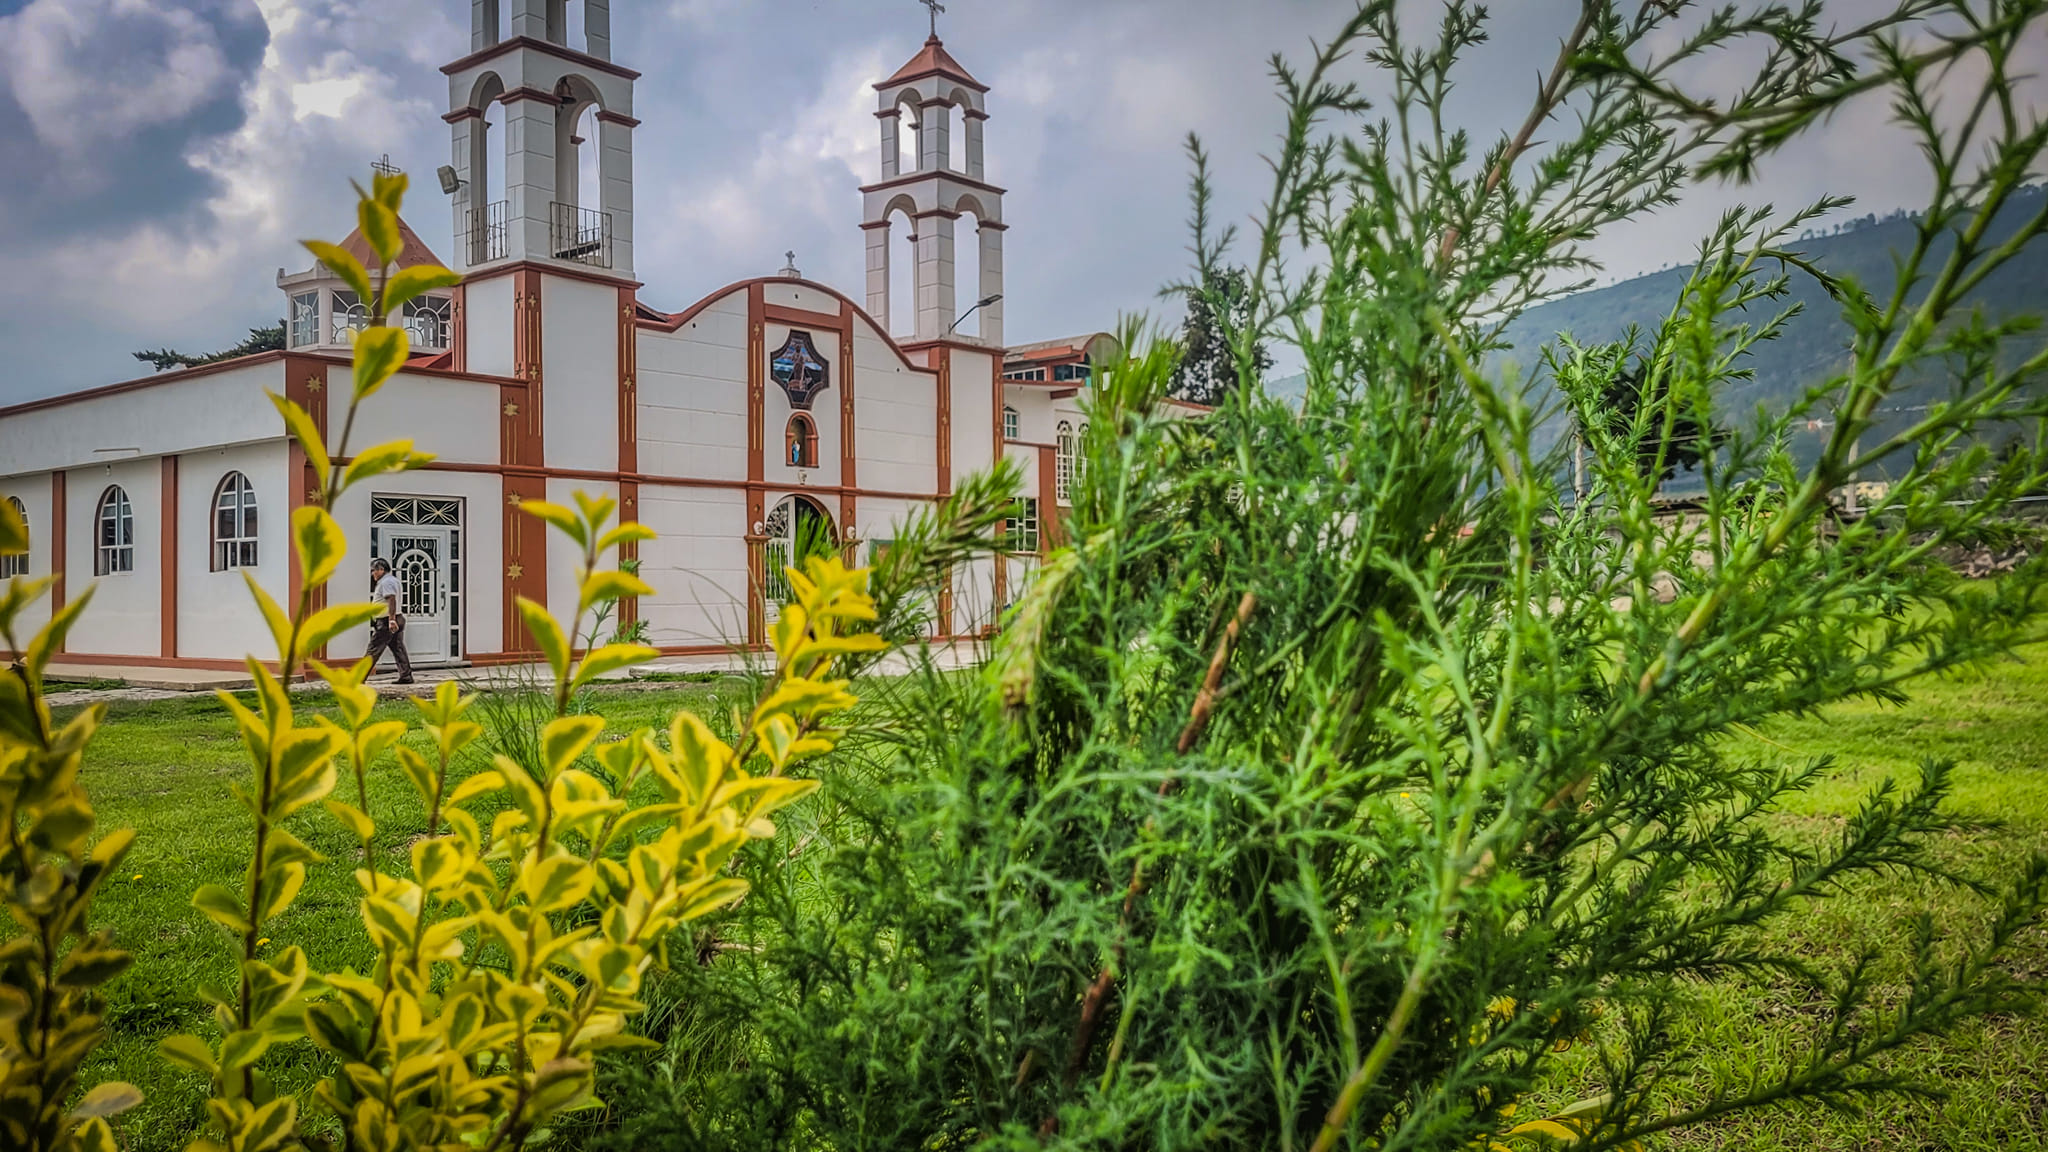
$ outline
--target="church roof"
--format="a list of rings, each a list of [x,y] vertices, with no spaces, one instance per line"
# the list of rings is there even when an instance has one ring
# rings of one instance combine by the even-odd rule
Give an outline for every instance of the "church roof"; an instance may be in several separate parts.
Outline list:
[[[937,75],[958,81],[980,92],[987,92],[988,88],[973,78],[945,49],[942,42],[935,34],[927,39],[921,51],[886,80],[873,86],[880,91],[929,76]]]
[[[424,265],[440,265],[441,261],[401,217],[398,221],[401,239],[401,249],[395,262],[395,270]],[[339,245],[366,268],[374,271],[379,263],[361,229],[357,228]]]

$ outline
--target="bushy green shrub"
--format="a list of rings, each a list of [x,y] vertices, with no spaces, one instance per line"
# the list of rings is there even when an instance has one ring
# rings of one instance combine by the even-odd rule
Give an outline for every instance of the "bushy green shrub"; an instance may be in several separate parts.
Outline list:
[[[1391,3],[1366,3],[1302,72],[1275,61],[1288,119],[1249,248],[1249,317],[1232,334],[1241,381],[1206,418],[1168,417],[1172,353],[1130,335],[1131,362],[1099,366],[1065,548],[1040,567],[984,669],[875,695],[891,722],[821,770],[834,833],[786,869],[758,860],[756,892],[720,924],[734,947],[686,978],[714,1027],[749,1036],[744,1055],[714,1075],[638,1082],[613,1147],[769,1148],[1446,1149],[1563,1139],[1609,1149],[1745,1108],[1854,1102],[1897,1088],[1884,1054],[1973,1016],[2018,1008],[2039,994],[1999,961],[2048,902],[2048,863],[2035,859],[2008,888],[1944,871],[1929,844],[1965,826],[1942,810],[1948,766],[1875,788],[1837,836],[1811,844],[1776,837],[1767,818],[1828,770],[1773,771],[1729,735],[1852,697],[1895,698],[1909,678],[1996,657],[2041,634],[2043,564],[1976,586],[1929,562],[1933,548],[1977,532],[2044,476],[2040,443],[1995,461],[1968,437],[1987,421],[2040,421],[2039,357],[1998,356],[2022,324],[1991,324],[1958,308],[1965,292],[2048,226],[2040,214],[1997,246],[1981,230],[2040,164],[2045,137],[2016,106],[2012,52],[2045,15],[2033,0],[1918,1],[1841,36],[1825,31],[1818,6],[1739,5],[1729,12],[1588,0],[1521,129],[1484,148],[1445,119],[1446,93],[1488,24],[1477,8],[1447,3],[1435,38],[1405,41]],[[1713,233],[1664,324],[1633,351],[1647,375],[1626,429],[1601,410],[1630,356],[1558,342],[1543,382],[1499,380],[1488,365],[1503,323],[1586,267],[1585,242],[1709,177],[1740,175],[1850,99],[1882,91],[1932,160],[1935,192],[1891,286],[1830,281],[1852,338],[1840,371],[1785,412],[1724,412],[1715,406],[1793,276],[1821,275],[1786,245],[1806,213],[1735,212]],[[1973,895],[1940,924],[1921,916],[1892,949],[1832,971],[1772,945],[1766,929],[1880,871],[1939,876]],[[1817,1015],[1751,1083],[1715,1083],[1672,1031],[1692,982],[1713,975],[1789,982]],[[1592,1048],[1604,1094],[1543,1122],[1525,1098],[1561,1047]],[[1955,395],[1897,438],[1875,433],[1875,416],[1908,366],[1948,364]],[[1670,515],[1657,484],[1686,427],[1720,429],[1696,510]],[[1898,451],[1913,461],[1868,518],[1837,516],[1832,495],[1863,468]],[[1588,430],[1589,476],[1575,500],[1541,434],[1557,408]],[[1234,238],[1210,230],[1205,158],[1197,148],[1197,292],[1226,268]],[[1261,345],[1307,369],[1298,410],[1265,395],[1252,372]],[[1791,428],[1833,420],[1827,450],[1807,468],[1787,452]],[[1339,74],[1355,54],[1390,94],[1378,112]],[[1931,86],[1945,74],[1970,123],[1936,121]],[[1714,98],[1676,86],[1678,76],[1738,77]]]

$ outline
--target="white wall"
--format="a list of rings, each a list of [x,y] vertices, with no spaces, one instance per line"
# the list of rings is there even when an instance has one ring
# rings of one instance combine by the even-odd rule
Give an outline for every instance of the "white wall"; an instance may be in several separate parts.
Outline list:
[[[747,405],[747,310],[745,289],[733,291],[706,307],[674,333],[640,329],[636,381],[640,471],[648,474],[744,480],[748,474]]]
[[[431,453],[442,461],[490,464],[499,462],[499,388],[491,383],[400,372],[360,406],[350,438],[349,452],[354,455],[369,447],[393,440],[412,440],[415,450]],[[329,395],[346,397],[351,368],[339,365],[330,367]],[[330,435],[339,437],[345,407],[330,406]]]
[[[464,502],[461,545],[462,655],[497,652],[503,650],[503,489],[499,477],[493,474],[426,470],[383,476],[345,492],[334,513],[351,545],[340,572],[330,587],[329,603],[368,598],[369,519],[371,494],[403,494],[462,498]],[[343,634],[329,648],[336,661],[360,656],[369,641],[367,627]]]
[[[610,470],[618,465],[618,292],[617,288],[542,274],[541,281],[543,332],[542,345],[542,379],[545,387],[544,424],[547,462],[554,467],[584,470]]]
[[[842,305],[840,299],[828,292],[792,281],[782,280],[771,280],[764,284],[764,298],[766,302],[834,316],[840,313]],[[772,349],[779,346],[780,340],[771,340],[766,347]]]
[[[902,492],[936,492],[937,474],[936,373],[905,366],[897,352],[864,324],[856,324],[854,338],[856,443],[858,447],[858,480],[863,489]]]
[[[1029,386],[1007,383],[1004,388],[1005,404],[1017,410],[1019,418],[1017,440],[1024,443],[1052,444],[1054,435],[1054,403],[1048,389],[1043,386]]]
[[[489,375],[510,376],[515,368],[513,352],[513,276],[506,275],[469,284],[464,287],[464,324],[467,343],[466,366],[469,371]]]
[[[0,502],[10,496],[20,501],[27,519],[29,531],[28,575],[35,579],[51,575],[52,478],[48,473],[0,478]],[[25,610],[17,622],[19,640],[23,645],[49,619],[50,601],[47,591],[42,599]]]
[[[648,621],[650,642],[661,647],[746,642],[747,548],[744,537],[749,531],[744,490],[642,484],[639,490],[639,520],[657,532],[657,538],[640,544],[641,575],[656,591],[640,603],[641,616]]]
[[[76,597],[90,584],[97,586],[92,603],[69,632],[67,651],[79,654],[158,656],[161,650],[160,608],[161,534],[160,458],[129,458],[112,464],[73,469],[67,473],[67,594]],[[133,516],[134,540],[133,571],[97,578],[93,577],[96,518],[101,497],[109,486],[118,484],[126,491]]]
[[[801,470],[789,464],[786,443],[787,426],[795,410],[782,388],[770,377],[764,384],[762,442],[765,448],[764,478],[767,483],[799,490],[806,486],[839,484],[841,475],[842,439],[839,413],[845,385],[839,377],[840,335],[835,332],[808,329],[815,351],[831,367],[828,377],[829,387],[813,396],[809,414],[818,436],[818,466]],[[785,343],[793,329],[788,325],[772,323],[764,325],[764,350],[770,354]],[[809,478],[800,484],[800,474]]]
[[[232,470],[246,475],[257,495],[258,565],[247,571],[287,610],[290,561],[289,452],[285,441],[182,454],[178,462],[178,657],[237,659],[252,653],[264,659],[275,659],[275,642],[244,582],[242,570],[212,570],[213,503],[219,483]]]
[[[554,529],[530,518],[530,527],[544,530],[547,537],[547,602],[549,608],[566,632],[572,625],[572,617],[576,610],[579,588],[576,578],[576,569],[581,559],[574,544]],[[575,495],[579,491],[592,496],[603,495],[617,497],[617,485],[591,480],[550,479],[547,484],[547,499],[551,502],[572,509],[576,508]],[[608,640],[612,629],[616,629],[616,613],[598,639],[599,644]],[[616,567],[616,555],[600,558],[600,567]],[[587,630],[590,622],[586,618],[580,627]]]
[[[284,391],[282,360],[205,374],[163,386],[143,388],[12,415],[0,420],[0,475],[20,475],[138,456],[156,456],[223,444],[243,443],[274,438],[282,433],[282,422],[263,390]],[[113,455],[96,449],[136,449]]]
[[[986,471],[992,466],[996,440],[999,434],[993,381],[999,365],[991,354],[950,349],[951,478],[955,488],[967,475]]]

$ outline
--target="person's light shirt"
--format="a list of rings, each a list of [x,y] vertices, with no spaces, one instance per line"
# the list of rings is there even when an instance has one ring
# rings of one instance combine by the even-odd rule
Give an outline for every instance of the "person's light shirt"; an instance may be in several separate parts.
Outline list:
[[[375,600],[385,604],[387,616],[396,615],[396,607],[397,599],[400,595],[400,587],[395,575],[387,572],[377,583],[373,596]]]

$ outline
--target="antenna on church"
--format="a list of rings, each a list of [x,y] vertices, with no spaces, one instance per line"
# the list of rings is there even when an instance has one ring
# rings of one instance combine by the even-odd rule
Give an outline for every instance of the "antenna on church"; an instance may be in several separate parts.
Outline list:
[[[936,21],[938,15],[946,11],[940,0],[918,0],[918,2],[927,6],[930,11],[930,35],[933,40],[937,40]]]
[[[371,164],[372,170],[388,176],[394,176],[403,174],[403,170],[391,162],[387,152],[376,161]]]
[[[800,279],[802,275],[794,264],[794,252],[791,250],[786,253],[787,265],[780,270],[780,275],[787,278]]]

